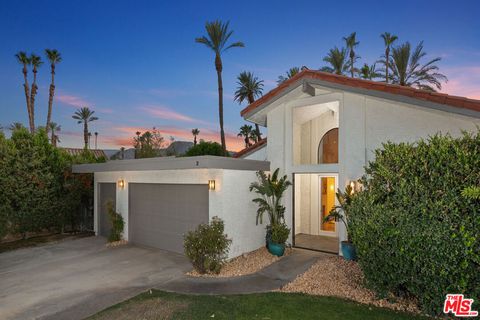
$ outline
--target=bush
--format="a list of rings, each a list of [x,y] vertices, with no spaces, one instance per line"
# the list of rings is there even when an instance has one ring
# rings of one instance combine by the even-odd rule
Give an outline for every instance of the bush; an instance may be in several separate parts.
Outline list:
[[[109,218],[112,224],[112,226],[108,239],[109,243],[110,242],[120,241],[122,239],[122,235],[124,230],[124,221],[122,215],[116,212],[112,201],[108,201],[106,205]]]
[[[185,154],[185,156],[189,157],[194,156],[211,155],[216,156],[226,156],[221,145],[219,143],[215,142],[206,142],[202,140],[198,143],[198,144],[190,148]]]
[[[276,224],[271,225],[271,241],[277,244],[285,244],[289,236],[290,232],[290,230],[285,223],[280,223]]]
[[[195,270],[201,274],[210,273],[214,273],[218,274],[226,260],[230,245],[232,241],[224,233],[224,223],[219,217],[213,217],[210,224],[200,224],[196,230],[188,232],[185,236],[184,241],[184,248],[186,256],[189,258]]]
[[[478,200],[460,195],[466,187],[477,185],[480,180],[480,132],[473,135],[465,133],[460,139],[437,135],[416,144],[384,144],[383,150],[376,150],[376,160],[370,163],[362,180],[365,189],[353,199],[349,213],[352,239],[357,248],[360,265],[364,272],[368,285],[384,296],[389,293],[416,297],[423,311],[432,314],[440,314],[446,293],[462,293],[476,301],[480,298],[480,206]]]

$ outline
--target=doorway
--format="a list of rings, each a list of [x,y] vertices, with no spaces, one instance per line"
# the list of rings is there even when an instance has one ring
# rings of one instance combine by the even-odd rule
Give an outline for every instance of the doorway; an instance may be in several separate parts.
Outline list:
[[[334,221],[324,222],[324,219],[334,207],[336,203],[335,194],[337,187],[338,175],[334,174],[312,173],[298,173],[294,175],[294,198],[293,221],[293,246],[313,250],[338,253],[338,236],[337,223]]]

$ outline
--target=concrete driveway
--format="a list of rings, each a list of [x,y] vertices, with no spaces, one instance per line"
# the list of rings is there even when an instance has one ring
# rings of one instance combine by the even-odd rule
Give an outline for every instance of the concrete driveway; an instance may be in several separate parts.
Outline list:
[[[99,237],[91,237],[67,241],[35,248],[29,248],[0,254],[0,319],[82,319],[116,303],[120,302],[152,287],[178,278],[191,267],[186,258],[180,255],[159,250],[128,245],[114,248],[105,247],[106,239]]]

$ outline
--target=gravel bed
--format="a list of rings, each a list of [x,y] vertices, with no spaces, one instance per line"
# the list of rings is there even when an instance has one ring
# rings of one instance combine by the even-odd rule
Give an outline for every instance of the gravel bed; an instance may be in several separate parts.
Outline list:
[[[414,301],[402,299],[378,299],[373,292],[367,289],[362,285],[364,282],[364,277],[363,273],[356,262],[347,261],[340,257],[328,257],[319,261],[303,274],[299,276],[293,281],[283,287],[280,291],[285,292],[299,292],[312,295],[333,296],[349,299],[362,303],[376,306],[389,308],[395,310],[416,313],[420,313]]]
[[[222,268],[221,272],[218,274],[200,274],[194,270],[187,273],[187,275],[197,277],[233,277],[246,275],[254,273],[266,267],[291,253],[292,249],[286,247],[285,253],[283,257],[278,257],[271,254],[268,251],[265,247],[256,250],[242,255],[238,257],[232,259],[227,262]]]

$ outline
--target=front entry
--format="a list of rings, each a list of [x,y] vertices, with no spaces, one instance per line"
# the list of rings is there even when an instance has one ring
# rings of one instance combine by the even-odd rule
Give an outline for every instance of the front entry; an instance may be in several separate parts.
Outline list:
[[[336,202],[335,195],[337,188],[337,176],[332,174],[311,173],[307,174],[294,174],[294,184],[293,237],[293,245],[297,247],[327,252],[338,253],[338,233],[336,221],[325,222],[324,219],[334,207]]]

